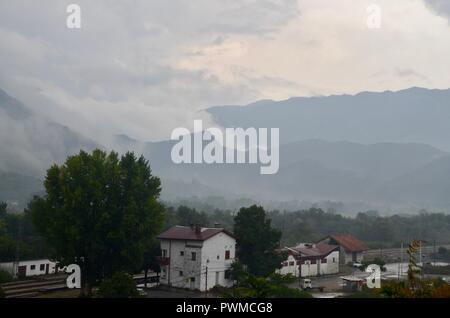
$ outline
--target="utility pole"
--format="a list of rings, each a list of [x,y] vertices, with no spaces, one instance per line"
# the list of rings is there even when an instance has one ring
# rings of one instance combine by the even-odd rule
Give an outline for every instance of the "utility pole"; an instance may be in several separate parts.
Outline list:
[[[434,240],[433,243],[433,266],[436,266],[436,240]]]
[[[205,298],[207,298],[208,286],[208,266],[206,266],[205,277]]]
[[[421,267],[422,265],[422,242],[420,239],[419,244],[419,263]]]
[[[403,259],[403,242],[401,242],[401,256],[400,271],[400,275],[402,275]]]

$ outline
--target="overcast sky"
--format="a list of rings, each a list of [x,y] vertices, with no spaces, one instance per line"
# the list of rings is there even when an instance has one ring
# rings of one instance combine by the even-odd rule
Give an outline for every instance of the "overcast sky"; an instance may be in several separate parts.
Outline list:
[[[432,88],[450,88],[450,1],[444,0],[328,0],[124,0],[120,1],[66,0],[0,0],[0,87],[42,113],[87,135],[101,139],[113,134],[123,133],[142,140],[168,139],[173,128],[185,125],[192,127],[192,119],[204,117],[198,111],[213,105],[243,104],[262,99],[284,99],[294,96],[307,96],[403,89],[412,86]],[[81,5],[82,28],[78,30],[66,28],[66,8],[71,2]],[[366,24],[368,6],[371,2],[380,6],[382,15],[381,29],[369,29]]]

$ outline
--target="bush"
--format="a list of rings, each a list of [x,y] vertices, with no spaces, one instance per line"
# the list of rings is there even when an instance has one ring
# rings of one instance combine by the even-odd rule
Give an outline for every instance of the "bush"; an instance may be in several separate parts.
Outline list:
[[[135,283],[131,275],[123,272],[115,272],[110,279],[105,279],[100,286],[98,292],[98,296],[102,298],[134,298],[139,296]]]
[[[0,270],[0,284],[9,282],[13,280],[13,276],[10,273],[3,270]]]
[[[0,298],[5,298],[5,294],[1,286],[0,288]]]

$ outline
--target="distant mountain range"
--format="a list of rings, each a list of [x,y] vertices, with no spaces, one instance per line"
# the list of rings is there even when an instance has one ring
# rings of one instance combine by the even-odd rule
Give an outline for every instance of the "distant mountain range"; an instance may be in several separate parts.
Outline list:
[[[42,191],[42,178],[46,169],[53,163],[61,163],[68,155],[77,153],[81,149],[92,150],[98,147],[97,143],[66,127],[50,120],[44,116],[33,112],[19,101],[0,89],[0,200],[20,201],[21,207],[35,193]]]
[[[171,162],[170,153],[175,141],[147,142],[135,140],[125,135],[116,135],[114,149],[120,152],[131,150],[141,153],[150,161],[153,172],[163,179],[163,198],[169,200],[194,196],[201,197],[221,195],[232,198],[250,198],[261,202],[294,200],[316,202],[325,201],[361,203],[369,205],[385,206],[386,210],[395,211],[396,207],[440,209],[450,211],[450,139],[450,90],[430,90],[418,88],[412,88],[404,91],[307,98],[293,98],[282,102],[264,101],[245,106],[224,106],[207,109],[218,124],[224,127],[249,127],[280,128],[280,168],[277,175],[259,175],[259,165],[202,165],[190,164],[176,165]],[[76,153],[80,149],[91,150],[99,146],[97,142],[70,129],[31,112],[24,105],[0,90],[0,120],[2,124],[0,140],[0,174],[8,175],[8,178],[0,178],[0,199],[28,196],[14,196],[14,189],[8,193],[8,184],[1,180],[10,180],[14,173],[23,186],[17,190],[29,195],[39,190],[24,185],[36,184],[36,178],[41,178],[46,168],[53,162],[62,162],[68,154]],[[24,178],[30,178],[29,182],[23,182]]]
[[[450,152],[450,89],[444,90],[430,90],[422,88],[412,88],[396,92],[389,91],[380,93],[364,92],[354,95],[345,95],[321,97],[298,97],[279,102],[269,101],[261,101],[245,106],[227,106],[213,107],[206,110],[212,115],[216,122],[225,127],[271,127],[280,128],[281,142],[285,144],[296,141],[311,139],[321,139],[329,141],[346,141],[367,144],[390,142],[399,143],[424,143]]]

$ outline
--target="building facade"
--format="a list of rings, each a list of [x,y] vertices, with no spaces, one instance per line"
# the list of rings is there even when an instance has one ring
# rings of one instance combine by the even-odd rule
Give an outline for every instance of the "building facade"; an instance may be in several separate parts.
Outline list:
[[[51,274],[55,273],[56,269],[56,263],[48,259],[38,259],[36,260],[30,260],[15,262],[10,262],[0,263],[0,269],[1,269],[11,274],[12,276],[21,278],[26,277],[42,275]]]
[[[339,272],[339,247],[326,244],[301,244],[291,248],[285,248],[281,250],[287,253],[288,257],[282,264],[281,268],[277,270],[278,273],[284,275],[291,274],[297,277],[307,277],[325,275],[335,274]]]
[[[340,256],[340,264],[346,264],[353,263],[362,261],[364,257],[364,253],[368,250],[368,247],[364,244],[350,235],[329,235],[317,243],[324,243],[332,245],[339,246]]]
[[[197,226],[188,227],[182,226],[175,226],[158,236],[161,246],[162,254],[160,259],[161,271],[160,283],[179,288],[186,288],[194,290],[206,291],[216,286],[231,287],[234,282],[228,277],[231,264],[234,262],[236,241],[233,235],[222,228],[204,228]]]

